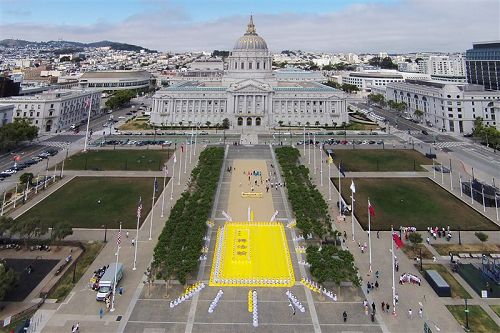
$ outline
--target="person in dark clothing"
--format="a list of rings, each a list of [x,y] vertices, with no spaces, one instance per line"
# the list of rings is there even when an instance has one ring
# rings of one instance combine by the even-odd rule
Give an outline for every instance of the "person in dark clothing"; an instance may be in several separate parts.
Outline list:
[[[343,318],[344,324],[347,320],[347,316],[348,316],[346,311],[344,311],[343,314]]]

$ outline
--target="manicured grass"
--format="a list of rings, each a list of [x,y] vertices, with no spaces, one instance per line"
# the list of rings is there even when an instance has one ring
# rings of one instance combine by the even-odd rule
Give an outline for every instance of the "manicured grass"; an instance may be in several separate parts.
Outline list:
[[[84,274],[88,268],[93,262],[100,252],[104,245],[103,243],[99,242],[92,243],[85,244],[85,250],[78,259],[75,275],[75,283],[73,283],[73,270],[69,271],[59,282],[57,287],[55,288],[53,292],[49,294],[48,298],[55,298],[59,302],[63,300],[69,293]]]
[[[380,171],[426,171],[421,165],[429,165],[433,162],[420,153],[414,150],[380,149],[375,150],[355,149],[337,149],[333,148],[335,156],[333,158],[335,164],[338,165],[340,161],[345,171],[357,172]]]
[[[95,150],[77,154],[72,156],[65,160],[64,168],[67,170],[99,170],[103,171],[110,170],[151,171],[157,171],[161,170],[165,162],[170,158],[172,151],[168,149],[166,150]]]
[[[413,226],[420,230],[426,230],[430,226],[445,227],[449,225],[452,231],[456,231],[459,227],[463,230],[499,230],[499,227],[469,207],[427,178],[359,178],[354,180],[356,187],[354,212],[362,226],[367,230],[367,201],[369,197],[377,215],[371,219],[371,230],[389,230],[392,224],[397,231],[401,226]],[[342,178],[343,199],[350,203],[350,191],[351,179]],[[338,187],[338,178],[332,178],[334,185]]]
[[[118,228],[121,221],[123,229],[136,229],[136,213],[139,196],[141,196],[143,205],[141,222],[144,220],[151,208],[154,178],[132,177],[127,178],[117,177],[77,177],[45,199],[20,217],[18,219],[37,218],[50,224],[62,220],[68,220],[74,227],[85,228],[101,228],[104,224],[109,228]],[[163,179],[158,177],[158,191],[156,195],[156,201],[160,197],[163,185]]]
[[[461,244],[463,245],[455,244],[432,244],[432,245],[440,255],[447,255],[451,252],[466,253],[500,253],[500,244],[494,244],[486,243],[484,244]],[[455,236],[456,239],[459,236]]]
[[[468,307],[469,313],[468,317],[470,332],[485,333],[498,332],[500,328],[482,308],[478,305],[469,305]],[[445,305],[459,323],[460,325],[465,326],[465,305]]]
[[[409,242],[404,245],[402,249],[405,254],[411,259],[418,258],[420,258],[420,248],[422,252],[422,258],[425,259],[432,259],[433,255],[423,244],[419,244],[414,247],[411,243],[410,244]]]
[[[490,305],[490,308],[495,312],[498,317],[500,317],[500,305]]]
[[[463,287],[443,265],[439,264],[423,264],[423,270],[436,270],[443,278],[448,284],[450,286],[452,298],[466,299],[471,299],[472,297],[470,295]]]

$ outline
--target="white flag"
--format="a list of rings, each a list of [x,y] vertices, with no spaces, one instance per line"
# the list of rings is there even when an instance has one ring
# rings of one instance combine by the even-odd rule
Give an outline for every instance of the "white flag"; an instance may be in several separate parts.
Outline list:
[[[355,183],[354,185],[353,179],[350,187],[350,188],[353,194],[354,193],[356,192],[355,187]]]
[[[173,163],[175,164],[177,160],[176,158],[176,154],[174,153],[173,159]]]

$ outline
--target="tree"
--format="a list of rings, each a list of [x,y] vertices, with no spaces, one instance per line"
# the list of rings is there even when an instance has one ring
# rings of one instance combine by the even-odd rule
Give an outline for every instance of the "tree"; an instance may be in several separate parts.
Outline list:
[[[205,123],[207,127],[210,127],[211,123],[212,122],[208,121]]]
[[[73,231],[71,223],[67,221],[59,221],[53,226],[51,234],[51,239],[54,241],[59,241],[63,239],[68,236],[73,234]]]
[[[0,264],[0,301],[4,300],[5,295],[13,286],[16,282],[18,278],[18,277],[14,270],[12,269],[8,269],[4,263]]]
[[[325,245],[321,250],[316,246],[309,246],[306,250],[307,262],[311,265],[310,270],[312,276],[320,283],[327,281],[333,282],[339,286],[341,282],[348,281],[352,282],[355,286],[360,286],[361,281],[358,275],[358,270],[354,263],[354,256],[347,250],[341,250],[332,245]]]
[[[381,57],[375,57],[369,60],[369,65],[379,67],[383,69],[396,69],[398,68],[397,64],[393,63],[391,58],[389,57],[379,58]]]
[[[385,103],[385,97],[381,94],[376,94],[372,93],[368,95],[368,99],[372,102],[381,104],[381,105]]]
[[[222,124],[222,128],[225,129],[229,129],[230,125],[229,119],[228,118],[224,118]]]
[[[417,232],[412,232],[414,233],[410,233],[408,237],[410,241],[413,245],[414,248],[416,248],[419,243],[420,245],[423,241],[422,235],[421,234]]]
[[[25,239],[25,246],[28,247],[28,241],[32,239],[45,234],[48,232],[48,228],[47,224],[42,222],[39,218],[32,218],[28,219],[23,219],[17,220],[10,230],[11,234],[19,234],[20,237]]]
[[[424,112],[418,109],[417,108],[414,112],[414,114],[417,118],[421,120],[421,119],[424,114]]]
[[[20,142],[25,141],[31,141],[37,137],[38,133],[38,126],[32,125],[30,120],[26,118],[16,118],[12,123],[4,125],[0,128],[0,151],[8,151],[18,146]]]
[[[31,173],[23,173],[20,177],[19,179],[20,183],[25,185],[26,183],[30,182],[30,186],[31,185],[34,175]]]
[[[475,232],[475,236],[483,243],[485,243],[488,239],[488,235],[482,232]]]
[[[0,219],[0,234],[1,236],[8,231],[10,231],[14,224],[14,222],[13,218],[5,216],[1,216]]]
[[[319,126],[320,125],[320,121],[316,121],[315,124],[315,126]]]
[[[349,93],[355,92],[359,91],[359,88],[355,85],[351,84],[347,84],[345,83],[341,85],[341,89],[346,92]]]
[[[283,121],[279,120],[281,121],[278,121],[279,126],[281,127],[283,125]]]
[[[338,83],[334,81],[332,81],[330,80],[323,84],[329,86],[336,89],[341,89],[341,84]]]
[[[119,108],[129,103],[132,98],[136,97],[136,91],[132,90],[121,90],[116,92],[106,101],[105,106],[111,109],[114,109]]]

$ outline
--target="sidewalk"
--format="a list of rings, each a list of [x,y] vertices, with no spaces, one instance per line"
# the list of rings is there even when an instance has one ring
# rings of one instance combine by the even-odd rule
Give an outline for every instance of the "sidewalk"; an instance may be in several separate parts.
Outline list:
[[[427,283],[423,282],[421,286],[407,285],[402,286],[397,283],[400,274],[407,272],[422,277],[414,266],[414,262],[408,259],[401,250],[395,250],[395,254],[399,263],[400,269],[395,275],[396,287],[396,292],[399,296],[399,302],[397,306],[397,316],[392,315],[378,311],[379,317],[386,326],[390,332],[419,332],[423,330],[424,320],[418,318],[419,302],[423,304],[424,317],[438,323],[442,332],[457,332],[462,330],[456,321],[446,308],[444,304]],[[350,216],[345,223],[333,222],[340,232],[346,232],[348,236],[345,245],[353,255],[362,280],[362,286],[369,302],[374,302],[379,309],[382,301],[392,303],[392,261],[390,251],[392,239],[389,232],[380,232],[380,238],[372,237],[372,273],[369,272],[369,255],[367,250],[363,254],[358,247],[358,242],[362,244],[368,243],[368,235],[354,219],[354,232],[355,242],[352,241],[352,227]],[[332,200],[328,200],[328,173],[323,172],[323,186],[320,185],[320,172],[314,175],[313,160],[310,165],[307,158],[303,158],[302,163],[309,168],[312,180],[323,195],[330,209],[332,217],[340,215],[336,206],[338,193],[332,183]],[[378,270],[380,275],[378,290],[368,293],[366,287],[367,282],[374,283],[376,279],[373,273]],[[414,314],[412,320],[407,318],[407,311],[411,308]],[[321,153],[316,153],[317,165],[321,162]],[[338,173],[336,169],[334,174]]]
[[[131,244],[131,240],[135,235],[135,230],[130,230],[129,238],[124,237],[125,231],[123,231],[119,261],[124,263],[125,270],[124,277],[120,283],[124,290],[124,295],[116,295],[115,312],[106,312],[102,319],[99,318],[99,308],[105,308],[105,303],[95,301],[95,291],[89,290],[88,282],[94,270],[115,261],[117,230],[108,230],[107,237],[109,241],[81,279],[77,283],[67,298],[54,309],[54,304],[46,304],[38,311],[43,314],[43,319],[36,329],[37,332],[69,332],[72,325],[79,321],[81,330],[88,332],[116,332],[119,328],[120,323],[127,321],[138,295],[143,288],[144,272],[151,262],[154,247],[159,236],[174,204],[187,187],[188,178],[192,169],[196,166],[198,157],[202,147],[192,159],[192,163],[188,164],[186,173],[181,172],[181,185],[177,186],[179,172],[177,171],[160,196],[154,207],[152,240],[148,240],[151,215],[150,211],[139,231],[139,236],[136,243],[138,247],[137,256],[137,270],[133,270],[134,248]],[[102,239],[104,230],[91,230],[79,229],[70,237],[83,240]],[[165,214],[162,219],[161,215],[162,195],[165,194]],[[178,162],[175,166],[176,171],[180,165],[184,166],[184,159],[178,153]],[[174,182],[173,200],[170,200],[171,182]],[[120,172],[106,172],[106,174],[118,176],[123,174]],[[135,172],[144,176],[150,176],[150,172]],[[173,160],[169,159],[169,170],[173,169]],[[189,151],[183,155],[188,156]]]

